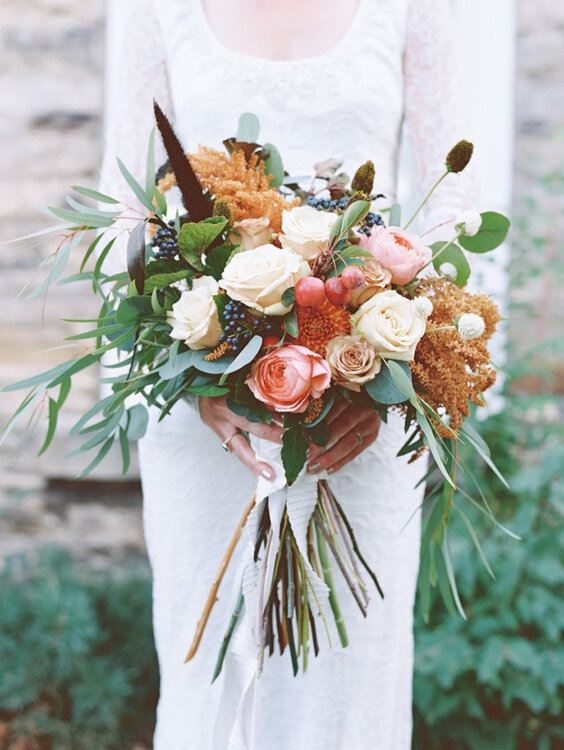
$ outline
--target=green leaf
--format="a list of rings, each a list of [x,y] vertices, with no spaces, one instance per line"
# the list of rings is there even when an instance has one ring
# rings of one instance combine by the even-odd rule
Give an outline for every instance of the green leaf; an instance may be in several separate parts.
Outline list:
[[[296,301],[295,294],[295,287],[291,287],[286,289],[282,295],[281,300],[282,304],[287,307],[291,307]]]
[[[435,562],[435,567],[437,575],[437,581],[440,593],[450,614],[456,617],[456,609],[452,594],[451,585],[447,569],[441,548],[437,546],[436,549],[437,553],[434,558]]]
[[[154,187],[153,192],[154,199],[156,203],[157,207],[157,214],[162,216],[166,214],[167,210],[167,204],[166,199],[163,194],[159,191],[157,187]]]
[[[374,379],[365,384],[365,388],[369,395],[375,402],[388,405],[402,403],[409,399],[409,393],[406,393],[407,387],[403,386],[400,388],[393,377],[392,370],[388,367],[384,366]],[[405,376],[411,386],[411,372],[409,366],[404,362],[394,363]],[[393,361],[390,360],[389,364]]]
[[[419,424],[424,433],[432,455],[439,470],[443,475],[449,485],[455,489],[457,488],[446,469],[444,463],[439,446],[440,439],[436,438],[433,429],[426,416],[422,412],[417,412],[416,417]]]
[[[107,195],[95,190],[79,186],[74,185],[70,187],[80,194],[93,199],[99,202],[110,204],[119,204],[119,201]]]
[[[116,319],[119,323],[126,324],[134,323],[140,320],[144,317],[153,313],[150,296],[140,296],[138,297],[128,297],[122,300],[119,305],[116,312]]]
[[[362,257],[370,258],[374,257],[372,253],[358,245],[348,245],[342,250],[338,251],[338,255],[343,258],[364,258]]]
[[[290,486],[296,480],[306,462],[309,443],[304,434],[303,428],[299,425],[293,425],[287,429],[283,436],[283,446],[281,451],[281,455],[287,482]]]
[[[307,430],[307,438],[316,445],[323,447],[328,444],[330,437],[330,429],[328,424],[324,422],[320,422],[312,427],[305,425],[304,426]]]
[[[130,441],[136,441],[143,437],[147,428],[149,418],[149,414],[147,408],[141,404],[137,404],[128,409],[128,418],[126,430],[127,436]]]
[[[104,458],[110,450],[114,442],[114,438],[110,437],[103,445],[99,452],[92,462],[76,476],[79,478],[82,478],[92,471]]]
[[[171,358],[158,369],[159,377],[163,380],[168,380],[173,379],[193,365],[193,352],[190,350],[185,352],[179,353],[175,357],[173,362]]]
[[[448,246],[437,258],[433,259],[433,265],[436,270],[440,272],[440,268],[443,263],[451,263],[457,271],[454,283],[459,286],[465,286],[471,274],[471,269],[463,251],[454,243]],[[438,242],[431,245],[432,254],[437,254],[446,243]]]
[[[145,191],[147,195],[152,195],[154,190],[156,177],[155,156],[155,151],[154,147],[155,139],[155,128],[153,128],[150,135],[147,152],[146,172],[145,183]]]
[[[56,401],[49,396],[48,403],[48,428],[45,439],[38,455],[42,455],[48,448],[54,436],[56,428],[58,415],[58,405]]]
[[[447,530],[445,527],[442,550],[452,595],[458,611],[464,620],[468,620],[461,602],[457,587],[448,544],[448,539]]]
[[[111,226],[114,222],[114,218],[103,217],[98,214],[91,213],[79,212],[72,210],[53,207],[47,207],[48,212],[56,217],[64,220],[74,227],[105,228]]]
[[[235,414],[244,418],[253,423],[270,423],[272,416],[272,412],[263,404],[253,397],[254,405],[249,398],[249,402],[243,403],[232,397],[228,397],[226,403],[229,409]],[[252,395],[249,390],[249,394]]]
[[[327,392],[323,394],[324,402],[324,406],[321,412],[315,420],[310,423],[302,425],[308,430],[314,427],[322,421],[328,413],[332,407],[335,401],[335,394],[332,392]]]
[[[130,455],[129,442],[126,433],[124,429],[120,427],[119,432],[119,439],[122,456],[122,474],[126,474],[130,464]]]
[[[145,242],[145,223],[144,221],[137,224],[130,234],[127,247],[127,266],[130,279],[135,282],[135,286],[139,294],[142,295],[144,291],[145,275],[145,255],[146,251]]]
[[[342,216],[342,225],[338,236],[345,237],[351,229],[359,223],[369,212],[371,204],[367,201],[358,200],[352,203],[346,210]]]
[[[284,319],[284,327],[288,334],[293,338],[297,338],[299,334],[299,330],[298,326],[297,315],[295,311],[294,311]]]
[[[258,335],[254,335],[248,343],[229,365],[224,371],[219,381],[219,385],[223,385],[228,375],[244,367],[248,364],[252,362],[262,347],[263,338]]]
[[[180,254],[190,263],[200,270],[204,270],[201,262],[200,257],[215,240],[221,235],[227,224],[227,218],[218,216],[216,217],[211,217],[200,222],[187,222],[182,226],[178,235],[178,245]],[[196,262],[200,265],[199,269]]]
[[[343,221],[343,215],[340,215],[335,221],[332,226],[329,237],[330,243],[334,238],[338,237],[342,234],[341,230]]]
[[[223,355],[220,359],[214,360],[206,360],[205,357],[213,350],[209,349],[202,350],[196,350],[192,351],[192,365],[201,372],[211,374],[222,374],[226,369],[235,359],[234,355],[230,354]]]
[[[496,248],[502,244],[506,237],[510,226],[510,222],[508,218],[501,214],[496,212],[485,212],[481,214],[482,218],[482,224],[477,234],[471,237],[470,236],[460,235],[458,241],[463,248],[470,252],[477,253],[486,253]]]
[[[264,149],[269,150],[269,156],[265,159],[264,164],[265,174],[274,176],[270,183],[270,187],[276,189],[280,187],[284,180],[284,168],[281,156],[276,146],[270,143],[264,144]]]
[[[237,142],[258,143],[258,139],[260,130],[260,125],[258,117],[252,113],[244,113],[239,117],[238,128],[236,139]]]
[[[229,387],[221,387],[217,385],[210,384],[208,385],[190,385],[185,388],[186,391],[195,395],[213,397],[222,396],[228,394],[230,391]]]
[[[226,243],[214,248],[207,254],[205,263],[204,272],[207,275],[211,276],[218,281],[221,279],[225,267],[232,253],[232,246]]]
[[[144,291],[148,294],[168,286],[174,282],[184,279],[191,275],[190,268],[169,273],[155,274],[145,281]]]
[[[143,205],[153,214],[154,208],[152,201],[153,190],[152,186],[149,195],[134,178],[125,166],[119,157],[117,160],[120,171],[128,184],[142,205]]]
[[[461,432],[470,442],[483,460],[497,476],[507,489],[510,489],[509,485],[499,470],[490,457],[490,450],[485,442],[473,427],[472,424],[467,421],[461,426]]]
[[[390,212],[389,227],[401,227],[401,207],[399,203],[395,203],[391,207]]]

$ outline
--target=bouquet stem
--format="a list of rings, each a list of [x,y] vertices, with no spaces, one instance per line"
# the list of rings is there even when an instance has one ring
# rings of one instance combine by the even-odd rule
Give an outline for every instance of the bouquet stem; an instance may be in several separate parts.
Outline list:
[[[257,495],[253,495],[246,505],[222,560],[211,588],[202,614],[197,624],[196,631],[190,648],[184,662],[185,664],[192,659],[198,648],[212,609],[217,599],[217,592],[240,537],[249,515],[255,504]]]

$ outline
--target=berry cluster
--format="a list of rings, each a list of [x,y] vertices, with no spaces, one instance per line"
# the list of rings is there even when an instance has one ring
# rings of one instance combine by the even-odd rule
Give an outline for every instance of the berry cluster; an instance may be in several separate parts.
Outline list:
[[[384,226],[384,222],[381,216],[370,211],[366,216],[362,225],[358,229],[359,232],[363,233],[367,236],[371,236],[371,230],[375,225]]]
[[[274,328],[268,317],[262,318],[252,313],[243,303],[233,300],[229,300],[224,307],[223,316],[224,323],[223,328],[224,333],[219,338],[220,343],[229,343],[234,353],[240,351],[250,340],[255,333],[268,334],[272,332]]]
[[[307,200],[307,205],[312,207],[319,211],[324,210],[334,211],[339,210],[344,210],[348,203],[349,198],[345,197],[338,199],[318,198],[314,196],[308,195]]]
[[[152,241],[152,246],[155,253],[155,258],[160,259],[171,260],[178,254],[177,233],[174,228],[175,220],[170,220],[167,227],[159,226]]]

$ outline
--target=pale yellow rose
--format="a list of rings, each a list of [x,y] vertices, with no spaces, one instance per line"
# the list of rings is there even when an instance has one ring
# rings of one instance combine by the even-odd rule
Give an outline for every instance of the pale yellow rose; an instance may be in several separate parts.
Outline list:
[[[325,358],[329,365],[335,382],[345,385],[351,390],[360,391],[360,385],[373,379],[380,370],[382,362],[374,347],[364,337],[357,335],[345,335],[332,338],[327,345]]]
[[[262,217],[258,218],[248,218],[240,221],[234,222],[233,228],[239,232],[239,236],[235,233],[230,234],[230,239],[233,244],[240,243],[243,251],[249,250],[259,246],[267,244],[271,242],[273,236],[273,232],[269,225],[270,221],[268,217]]]
[[[327,249],[331,229],[338,216],[333,212],[319,211],[311,206],[299,206],[283,212],[280,239],[282,245],[293,250],[307,260],[313,259],[319,252]]]
[[[276,247],[270,243],[247,251],[238,253],[229,261],[224,270],[220,285],[231,297],[260,312],[269,315],[283,315],[289,311],[290,307],[283,305],[281,299],[286,289],[293,287],[300,278],[310,275],[311,271],[306,261],[290,249]]]
[[[217,308],[212,295],[219,294],[219,287],[217,281],[209,276],[204,276],[194,279],[192,290],[184,291],[179,299],[173,306],[171,312],[167,313],[168,321],[173,328],[169,336],[173,338],[182,340],[190,349],[197,350],[217,346],[222,330],[219,322]]]
[[[367,264],[361,268],[364,274],[364,282],[362,286],[352,290],[351,304],[354,306],[359,306],[379,292],[389,286],[391,282],[391,272],[387,269],[383,268],[379,261],[363,258]]]
[[[387,290],[376,295],[361,305],[357,312],[352,316],[353,332],[364,336],[374,347],[377,352],[384,358],[407,361],[412,360],[414,356],[416,345],[425,332],[426,323],[417,312],[414,302],[403,297],[395,291]]]

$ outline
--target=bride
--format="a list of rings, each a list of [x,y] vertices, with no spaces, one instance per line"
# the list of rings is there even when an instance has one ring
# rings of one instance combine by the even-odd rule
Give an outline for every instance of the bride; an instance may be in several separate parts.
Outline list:
[[[220,680],[209,685],[219,645],[231,612],[230,589],[236,566],[229,571],[196,658],[186,666],[183,660],[216,568],[258,475],[272,476],[271,467],[257,460],[241,429],[280,443],[281,427],[251,424],[231,413],[221,398],[200,398],[198,402],[180,403],[160,424],[154,415],[140,447],[146,541],[154,578],[154,627],[161,683],[154,748],[160,750],[407,750],[411,744],[411,694],[413,659],[412,614],[418,566],[421,490],[413,488],[425,470],[421,461],[410,465],[396,454],[404,439],[402,422],[396,415],[383,425],[374,411],[356,406],[336,406],[331,417],[331,448],[311,454],[307,470],[314,474],[325,470],[354,527],[360,545],[383,585],[385,600],[373,599],[367,619],[362,618],[344,584],[338,593],[350,639],[347,649],[324,647],[303,676],[293,677],[285,656],[268,658],[255,690],[253,732],[236,730],[228,709],[239,701]],[[220,148],[222,139],[234,135],[239,115],[246,111],[259,115],[262,139],[277,144],[291,175],[311,175],[313,163],[331,157],[342,159],[348,175],[369,157],[376,166],[376,186],[391,202],[396,192],[398,150],[404,117],[411,136],[420,186],[427,189],[441,172],[446,153],[465,133],[461,128],[446,0],[285,0],[284,4],[253,0],[124,0],[118,31],[121,47],[102,176],[104,191],[131,200],[115,166],[118,155],[135,175],[142,176],[155,98],[170,117],[186,150],[195,150],[199,142]],[[434,194],[425,222],[426,229],[467,207],[463,180],[455,176]],[[231,454],[221,449],[227,439]]]

